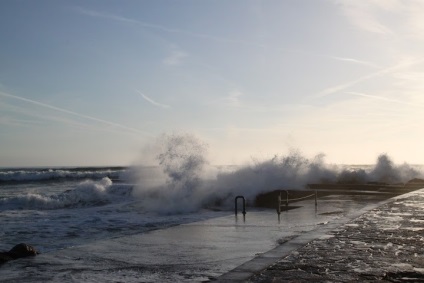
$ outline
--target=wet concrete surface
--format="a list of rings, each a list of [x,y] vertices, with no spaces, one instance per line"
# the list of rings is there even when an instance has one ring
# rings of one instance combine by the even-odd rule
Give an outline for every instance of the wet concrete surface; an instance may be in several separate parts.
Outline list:
[[[257,272],[264,269],[291,252],[322,236],[343,224],[380,204],[381,200],[371,196],[333,196],[319,199],[317,208],[312,199],[296,203],[297,208],[283,212],[279,218],[275,210],[252,211],[249,207],[245,218],[240,214],[236,217],[231,213],[218,217],[157,230],[141,234],[93,242],[87,245],[73,247],[40,255],[31,259],[24,259],[5,264],[0,270],[1,282],[203,282],[225,280],[245,280]]]
[[[302,239],[302,235],[290,239],[272,251],[274,259],[280,258],[264,269],[258,271],[263,265],[259,257],[220,277],[218,281],[223,282],[232,282],[239,281],[255,283],[264,282],[424,282],[424,189],[393,198],[373,209],[361,215],[361,211],[357,212],[360,216],[336,228],[337,224],[328,225],[321,231],[317,230],[312,233],[308,233],[308,237]]]

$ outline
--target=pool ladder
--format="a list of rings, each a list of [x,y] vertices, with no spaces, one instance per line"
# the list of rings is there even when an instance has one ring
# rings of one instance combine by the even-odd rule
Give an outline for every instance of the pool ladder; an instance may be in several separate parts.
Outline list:
[[[245,217],[246,213],[246,201],[244,197],[240,195],[235,197],[235,215],[237,215],[238,211],[238,206],[237,208],[238,203],[238,199],[240,199],[241,198],[243,202],[242,201],[243,205],[243,208],[242,213]]]

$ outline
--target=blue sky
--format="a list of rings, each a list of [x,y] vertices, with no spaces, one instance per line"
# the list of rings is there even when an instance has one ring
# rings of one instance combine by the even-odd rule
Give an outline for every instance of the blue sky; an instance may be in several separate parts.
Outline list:
[[[336,0],[202,1],[105,1],[30,1],[2,0],[0,4],[0,166],[128,165],[143,158],[142,151],[164,133],[182,132],[194,134],[209,145],[209,159],[212,164],[239,164],[255,158],[264,159],[296,149],[310,157],[323,152],[330,163],[373,163],[380,153],[388,153],[396,163],[424,164],[423,138],[424,104],[424,3],[420,1],[376,0],[340,1]]]

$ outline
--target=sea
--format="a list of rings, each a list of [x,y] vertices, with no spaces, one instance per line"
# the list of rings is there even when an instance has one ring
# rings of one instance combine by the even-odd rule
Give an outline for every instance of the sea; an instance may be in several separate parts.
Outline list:
[[[246,197],[248,209],[253,209],[255,196],[261,193],[278,189],[303,190],[308,183],[327,182],[373,182],[402,183],[414,178],[424,178],[423,166],[405,164],[395,165],[387,155],[381,155],[374,165],[343,165],[325,164],[321,158],[307,159],[296,152],[288,155],[237,166],[211,166],[196,155],[181,155],[176,160],[175,155],[163,156],[157,166],[97,167],[5,168],[0,169],[0,251],[7,251],[17,244],[26,243],[35,247],[42,255],[57,254],[71,249],[115,241],[130,237],[135,237],[192,223],[204,223],[213,219],[232,219],[224,225],[234,226],[234,197],[240,195]],[[25,282],[41,281],[62,282],[63,278],[42,277],[53,271],[45,267],[50,261],[45,259],[42,266],[20,265],[20,268],[27,268],[26,276],[39,276],[32,279],[27,277]],[[106,277],[80,278],[69,276],[67,282],[85,281],[90,282],[154,282],[161,277],[150,278],[142,276],[140,271],[135,276],[113,280]],[[14,263],[10,262],[0,267],[0,274],[8,274],[7,270],[15,272]],[[166,281],[185,281],[191,276],[174,278],[169,273]],[[272,233],[273,241],[284,229],[277,225],[278,229]],[[310,220],[292,222],[293,227],[300,227]],[[20,277],[12,276],[4,282],[18,282]],[[260,249],[272,249],[271,245],[263,245]],[[224,245],[220,254],[226,254]],[[257,213],[272,213],[266,210]],[[258,224],[250,223],[253,227]]]

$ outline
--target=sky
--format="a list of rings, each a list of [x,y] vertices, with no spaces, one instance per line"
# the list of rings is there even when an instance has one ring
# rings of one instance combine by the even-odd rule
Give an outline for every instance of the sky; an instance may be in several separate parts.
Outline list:
[[[100,0],[83,1],[45,0],[32,1],[1,0],[0,9],[0,167],[39,166],[93,166],[128,165],[143,159],[143,153],[164,134],[188,133],[208,144],[208,157],[211,164],[242,164],[253,159],[265,159],[284,154],[294,149],[309,157],[323,153],[327,163],[348,164],[373,164],[381,153],[386,153],[397,163],[424,164],[424,1],[418,0],[250,0],[124,0],[120,1]]]

